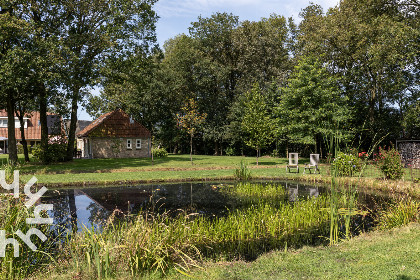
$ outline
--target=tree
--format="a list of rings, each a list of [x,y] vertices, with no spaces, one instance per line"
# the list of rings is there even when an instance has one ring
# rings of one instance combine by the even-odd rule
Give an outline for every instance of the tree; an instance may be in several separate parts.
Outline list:
[[[199,127],[205,120],[207,115],[205,113],[201,115],[198,111],[196,102],[192,99],[189,99],[188,101],[182,109],[182,113],[177,114],[177,123],[179,128],[185,131],[189,134],[190,138],[190,156],[191,164],[193,164],[192,156],[193,148],[193,139],[194,135]]]
[[[260,89],[258,84],[255,84],[251,90],[245,93],[245,99],[243,105],[244,109],[244,113],[241,124],[242,130],[246,133],[246,137],[244,141],[248,146],[256,150],[257,164],[258,166],[258,158],[260,155],[260,150],[273,142],[274,138],[274,134],[275,124],[274,120],[270,117],[269,110],[267,107],[266,99]]]
[[[418,41],[420,37],[419,21],[414,19],[418,13],[418,5],[411,1],[387,0],[370,0],[366,1],[344,0],[336,7],[332,9],[324,16],[319,6],[312,5],[305,9],[304,19],[301,23],[298,39],[300,43],[300,55],[309,55],[321,57],[321,61],[328,64],[330,73],[338,78],[341,87],[349,98],[349,104],[354,107],[355,115],[353,122],[353,127],[361,127],[367,122],[367,131],[362,133],[373,139],[375,134],[379,132],[384,134],[391,132],[391,137],[397,138],[401,131],[400,118],[394,105],[404,104],[406,99],[412,99],[412,95],[418,93]]]
[[[8,146],[9,160],[13,165],[18,161],[15,130],[15,110],[18,99],[18,89],[27,85],[27,75],[31,68],[28,63],[32,61],[28,52],[28,46],[30,38],[31,26],[26,22],[15,15],[16,5],[0,5],[0,99],[6,104],[5,108],[8,116]]]
[[[147,50],[155,41],[155,25],[157,17],[151,7],[157,0],[133,0],[124,2],[100,0],[95,1],[87,0],[65,1],[64,6],[71,19],[63,30],[65,57],[67,61],[67,66],[63,71],[67,72],[64,84],[71,100],[71,120],[68,138],[67,159],[71,160],[73,156],[78,105],[82,100],[87,88],[95,84],[99,75],[100,65],[105,62],[108,57],[112,56],[120,58],[125,58],[138,49]]]
[[[301,57],[300,61],[289,79],[286,87],[282,88],[282,95],[277,109],[278,111],[279,127],[282,128],[282,133],[288,136],[292,142],[298,143],[315,145],[315,152],[317,152],[323,139],[328,139],[331,135],[335,135],[339,132],[345,137],[350,135],[347,126],[351,118],[351,112],[346,103],[348,98],[344,96],[339,89],[337,80],[329,74],[329,73],[319,60],[312,57]]]

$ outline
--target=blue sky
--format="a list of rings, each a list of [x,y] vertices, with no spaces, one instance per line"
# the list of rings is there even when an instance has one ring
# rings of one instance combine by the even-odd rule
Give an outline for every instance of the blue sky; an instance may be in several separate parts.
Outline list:
[[[263,18],[269,17],[273,13],[287,17],[293,17],[297,22],[299,11],[309,5],[310,1],[306,0],[295,0],[293,1],[283,0],[192,0],[179,1],[175,0],[160,0],[156,3],[154,8],[160,18],[157,24],[157,36],[158,42],[161,47],[166,40],[182,33],[188,34],[188,27],[190,27],[191,23],[197,20],[198,16],[207,17],[211,16],[214,12],[227,12],[239,16],[240,21],[246,20],[257,21]],[[314,0],[310,2],[321,5],[325,11],[329,8],[337,5],[340,0]],[[81,108],[77,117],[82,120],[91,120],[92,118]],[[99,93],[97,89],[92,92]]]

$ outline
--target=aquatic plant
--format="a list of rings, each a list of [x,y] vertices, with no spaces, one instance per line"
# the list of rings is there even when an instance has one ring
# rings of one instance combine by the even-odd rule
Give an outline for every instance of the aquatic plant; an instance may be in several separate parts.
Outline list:
[[[406,225],[411,222],[420,222],[420,202],[407,198],[405,199],[402,199],[396,203],[393,204],[385,209],[378,215],[377,219],[378,225],[376,226],[380,229],[388,229],[401,226]]]
[[[267,202],[262,199],[248,207],[244,209],[234,209],[229,211],[226,216],[218,217],[206,217],[195,213],[191,214],[181,214],[174,218],[172,213],[154,214],[143,212],[134,217],[129,217],[117,223],[110,221],[102,232],[86,229],[70,240],[67,248],[72,259],[74,270],[82,273],[83,277],[100,278],[111,277],[116,271],[125,270],[133,276],[147,272],[154,271],[164,273],[170,268],[174,268],[183,273],[187,273],[191,267],[197,267],[202,259],[224,260],[241,259],[253,259],[262,253],[274,249],[281,249],[287,247],[297,247],[307,244],[315,244],[324,243],[328,234],[330,196],[320,196],[291,203],[283,201],[274,203]],[[251,192],[249,185],[241,185],[237,191],[241,193]],[[338,205],[342,206],[344,199],[339,199]],[[275,188],[268,186],[271,193]]]
[[[34,217],[33,207],[28,209],[25,205],[25,199],[22,195],[18,198],[14,198],[13,194],[5,193],[0,193],[0,230],[4,230],[5,234],[5,241],[9,238],[13,238],[19,242],[21,240],[16,233],[19,230],[25,234],[32,228],[37,228],[49,238],[43,242],[37,237],[31,238],[32,243],[38,248],[35,252],[22,242],[20,242],[19,249],[19,256],[14,258],[14,251],[12,245],[7,246],[5,252],[5,256],[0,258],[0,279],[20,279],[25,278],[54,261],[52,253],[56,245],[55,241],[50,233],[50,229],[49,225],[31,225],[26,223],[26,219]]]
[[[241,160],[239,168],[236,169],[234,175],[237,180],[247,180],[251,179],[251,173],[246,163],[242,160]]]

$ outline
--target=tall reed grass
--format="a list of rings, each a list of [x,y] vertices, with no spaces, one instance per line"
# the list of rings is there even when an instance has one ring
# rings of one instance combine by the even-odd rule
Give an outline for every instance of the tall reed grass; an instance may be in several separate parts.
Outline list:
[[[5,193],[0,193],[0,230],[4,230],[6,234],[5,239],[13,238],[20,243],[19,250],[19,257],[14,257],[12,244],[6,247],[5,257],[0,258],[0,279],[22,279],[41,269],[54,261],[52,252],[57,244],[52,238],[48,238],[44,243],[37,236],[30,239],[37,246],[37,250],[33,251],[15,234],[17,230],[21,230],[25,235],[30,228],[36,228],[43,232],[47,237],[51,237],[49,225],[28,225],[25,218],[33,218],[33,208],[26,208],[24,204],[25,200],[23,196],[14,199],[13,194]]]
[[[278,201],[274,203],[261,199],[244,209],[238,209],[230,210],[227,215],[220,217],[208,217],[197,214],[181,214],[174,218],[171,213],[155,214],[143,212],[134,217],[117,222],[110,220],[101,233],[87,228],[70,240],[66,248],[72,267],[86,278],[99,279],[111,277],[118,271],[125,271],[133,276],[156,270],[164,274],[169,268],[174,268],[183,273],[187,273],[191,267],[197,267],[203,259],[223,260],[242,259],[253,259],[262,253],[274,249],[281,249],[286,247],[297,247],[307,244],[316,244],[325,243],[328,235],[330,214],[330,196],[321,196],[298,201],[293,203]],[[261,185],[252,190],[249,185],[239,185],[237,190],[228,189],[229,194],[237,193],[250,196],[258,196]],[[284,194],[284,190],[268,185],[270,191],[262,192],[260,197],[269,197]],[[339,198],[338,205],[342,205],[343,199]]]
[[[407,198],[399,201],[393,204],[387,209],[383,210],[378,216],[377,219],[378,225],[376,226],[380,229],[389,229],[401,226],[406,225],[411,222],[420,222],[420,202]]]
[[[251,178],[251,172],[248,167],[247,164],[247,163],[242,160],[241,160],[239,168],[235,169],[235,171],[234,175],[237,180],[250,180]]]

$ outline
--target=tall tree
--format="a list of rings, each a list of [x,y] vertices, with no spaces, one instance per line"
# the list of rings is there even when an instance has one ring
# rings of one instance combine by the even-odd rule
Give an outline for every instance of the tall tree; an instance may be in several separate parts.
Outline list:
[[[246,145],[256,150],[257,165],[259,164],[258,159],[260,155],[260,150],[273,142],[274,138],[275,123],[274,119],[271,118],[267,104],[267,100],[261,91],[258,84],[255,84],[251,90],[245,93],[245,97],[243,105],[244,109],[241,125],[242,129],[245,133],[246,136],[245,141]]]
[[[336,8],[330,9],[327,15],[323,16],[322,11],[313,5],[305,9],[304,18],[300,26],[301,54],[305,55],[321,56],[324,62],[328,63],[331,74],[336,74],[351,104],[356,112],[354,126],[362,127],[367,119],[368,136],[372,139],[374,134],[378,132],[384,134],[390,132],[392,137],[398,137],[400,126],[396,112],[395,105],[405,102],[406,98],[412,99],[412,94],[418,91],[418,42],[420,32],[418,26],[418,21],[414,20],[415,15],[414,3],[410,1],[384,0],[370,0],[366,1],[344,0]],[[396,126],[389,126],[393,122]]]
[[[282,88],[282,93],[278,108],[279,127],[282,128],[282,133],[288,136],[292,142],[298,143],[315,145],[315,152],[317,152],[323,139],[327,139],[332,135],[336,135],[340,132],[344,137],[349,135],[347,125],[351,118],[351,112],[346,103],[348,98],[343,95],[339,88],[338,81],[333,77],[329,73],[319,60],[313,57],[301,57],[299,63],[296,67],[289,80],[286,87]]]
[[[8,116],[8,147],[9,159],[12,164],[18,162],[15,129],[15,110],[17,99],[17,90],[26,84],[26,75],[28,72],[28,66],[27,61],[30,56],[27,50],[29,42],[31,27],[23,20],[16,16],[16,11],[18,8],[16,3],[1,3],[0,10],[0,97],[4,104],[6,104],[5,108]]]
[[[155,25],[157,17],[151,7],[157,0],[134,0],[122,2],[118,1],[94,0],[72,1],[66,1],[65,8],[72,17],[68,24],[64,38],[64,43],[67,62],[67,66],[64,70],[66,74],[65,85],[71,100],[70,113],[71,119],[68,138],[67,157],[68,161],[73,158],[74,145],[78,106],[86,92],[86,89],[97,83],[100,66],[109,56],[124,57],[139,48],[146,49],[155,42]]]

